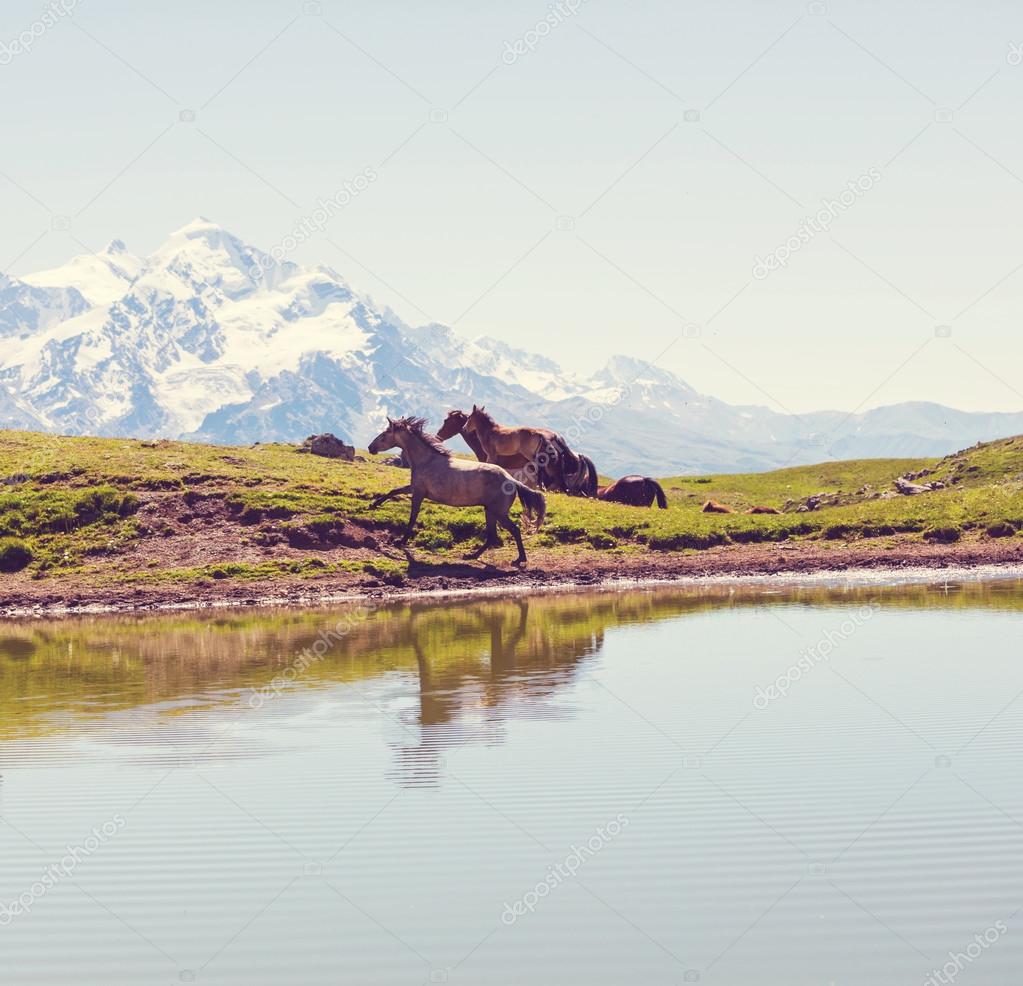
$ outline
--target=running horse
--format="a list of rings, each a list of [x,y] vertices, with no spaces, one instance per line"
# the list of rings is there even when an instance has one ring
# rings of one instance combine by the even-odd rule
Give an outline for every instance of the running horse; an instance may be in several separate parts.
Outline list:
[[[459,434],[476,456],[479,461],[484,462],[490,461],[477,434],[464,431],[469,415],[463,411],[454,408],[448,412],[436,436],[444,442]],[[530,460],[519,454],[498,456],[492,461],[508,471],[517,479],[531,486],[536,484],[536,471],[527,469]]]
[[[486,462],[498,462],[502,457],[519,456],[526,460],[526,468],[536,475],[541,485],[566,491],[568,484],[568,474],[578,472],[580,465],[578,459],[561,436],[549,429],[523,426],[509,427],[499,425],[483,406],[477,407],[475,403],[462,428],[462,434],[468,443],[473,436],[482,447]]]
[[[387,418],[387,428],[370,443],[368,450],[373,454],[397,447],[401,448],[411,466],[411,483],[376,497],[369,506],[373,510],[388,500],[407,493],[411,495],[411,511],[407,529],[399,544],[406,544],[413,534],[423,500],[427,499],[450,506],[484,506],[486,518],[486,535],[483,545],[469,557],[479,558],[486,550],[501,545],[497,529],[498,524],[511,533],[518,549],[517,567],[527,562],[519,525],[510,519],[510,510],[517,497],[537,530],[542,525],[546,512],[545,496],[515,479],[504,469],[495,464],[474,462],[453,457],[437,437],[426,432],[424,418],[407,417],[394,420]]]
[[[667,509],[667,501],[662,486],[651,478],[635,475],[630,475],[621,478],[598,490],[597,497],[602,500],[643,507],[651,507],[656,499],[659,508]]]

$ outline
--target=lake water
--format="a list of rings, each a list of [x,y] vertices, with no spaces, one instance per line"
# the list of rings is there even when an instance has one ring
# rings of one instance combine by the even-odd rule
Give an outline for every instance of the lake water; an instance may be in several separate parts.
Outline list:
[[[948,982],[1010,986],[1023,970],[1023,654],[1023,586],[1003,583],[766,592],[725,587],[544,596],[313,611],[274,611],[9,623],[0,629],[0,982],[7,984],[454,984],[677,983],[878,986]]]

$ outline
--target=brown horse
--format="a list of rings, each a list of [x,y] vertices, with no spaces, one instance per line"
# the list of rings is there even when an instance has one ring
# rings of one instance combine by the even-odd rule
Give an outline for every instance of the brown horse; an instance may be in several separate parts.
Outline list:
[[[602,500],[643,507],[651,507],[656,499],[659,508],[667,509],[667,501],[662,486],[651,478],[635,475],[629,475],[613,482],[609,486],[598,488],[597,497]]]
[[[425,432],[423,418],[387,419],[388,427],[369,444],[368,449],[372,455],[395,447],[402,448],[411,465],[411,483],[376,497],[370,505],[373,510],[389,499],[409,493],[412,501],[407,531],[399,543],[407,543],[413,533],[422,501],[426,499],[452,506],[483,506],[486,514],[486,538],[483,545],[472,557],[479,557],[486,549],[501,545],[497,530],[498,523],[512,534],[518,549],[517,565],[525,564],[526,556],[519,527],[508,514],[517,497],[537,528],[543,523],[547,506],[543,495],[518,482],[504,468],[488,463],[476,463],[453,457],[436,437]]]
[[[536,472],[541,485],[552,485],[563,490],[567,488],[566,471],[576,471],[579,467],[578,460],[570,451],[562,438],[550,429],[530,427],[507,427],[499,425],[485,409],[474,404],[461,432],[468,442],[469,436],[474,436],[479,442],[484,452],[486,462],[496,463],[501,457],[520,456],[526,460],[526,468]],[[569,456],[576,461],[569,462]]]
[[[535,478],[526,469],[529,463],[528,459],[519,454],[499,456],[490,461],[476,432],[468,432],[464,430],[469,417],[464,411],[453,409],[448,412],[437,434],[439,440],[446,441],[459,433],[480,462],[491,461],[512,473],[517,479],[530,485],[535,485]],[[530,479],[534,480],[531,484]]]

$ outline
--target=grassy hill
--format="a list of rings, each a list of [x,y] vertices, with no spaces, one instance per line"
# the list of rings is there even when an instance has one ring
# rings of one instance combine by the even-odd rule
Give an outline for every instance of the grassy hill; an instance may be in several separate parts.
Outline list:
[[[370,512],[368,502],[376,494],[406,482],[407,472],[372,461],[341,462],[298,453],[293,446],[219,447],[178,442],[59,437],[35,433],[0,431],[0,569],[23,583],[72,578],[94,590],[105,585],[206,584],[221,580],[303,580],[345,575],[359,584],[401,581],[409,563],[391,544],[407,518],[407,498]],[[976,446],[940,460],[868,460],[828,463],[748,475],[683,476],[661,480],[670,500],[668,510],[642,509],[551,494],[546,527],[526,538],[533,568],[570,561],[579,569],[596,556],[629,559],[769,542],[787,542],[791,549],[809,545],[871,545],[881,552],[895,543],[1018,538],[1023,525],[1023,436]],[[421,515],[421,529],[411,546],[417,557],[458,562],[483,533],[482,509],[455,510],[427,503]],[[923,474],[919,482],[941,482],[945,488],[909,497],[892,492],[896,477]],[[704,514],[700,505],[710,497],[739,511],[733,514]],[[753,505],[776,507],[782,514],[750,515],[740,512]],[[485,556],[496,565],[509,561],[508,549]],[[800,510],[810,496],[822,501],[816,510]]]

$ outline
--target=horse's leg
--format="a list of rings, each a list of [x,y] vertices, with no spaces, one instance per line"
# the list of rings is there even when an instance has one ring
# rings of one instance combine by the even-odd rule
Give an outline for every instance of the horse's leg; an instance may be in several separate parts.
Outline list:
[[[412,496],[410,516],[406,532],[403,537],[399,540],[398,545],[406,545],[413,535],[415,526],[420,508],[423,500],[423,495],[412,489]]]
[[[526,563],[527,559],[522,539],[519,525],[511,519],[512,518],[506,513],[498,517],[498,521],[502,527],[510,531],[515,541],[519,554],[514,564],[518,566]]]
[[[485,507],[486,519],[486,528],[484,541],[480,548],[466,556],[471,559],[478,559],[486,551],[491,548],[500,546],[501,542],[496,530],[498,519],[497,515],[490,507]]]
[[[369,504],[369,509],[376,509],[389,499],[412,492],[412,486],[411,484],[396,488],[387,493],[378,496]]]
[[[552,488],[549,483],[549,467],[551,458],[542,439],[537,439],[530,458],[537,480],[537,488],[544,491]]]

